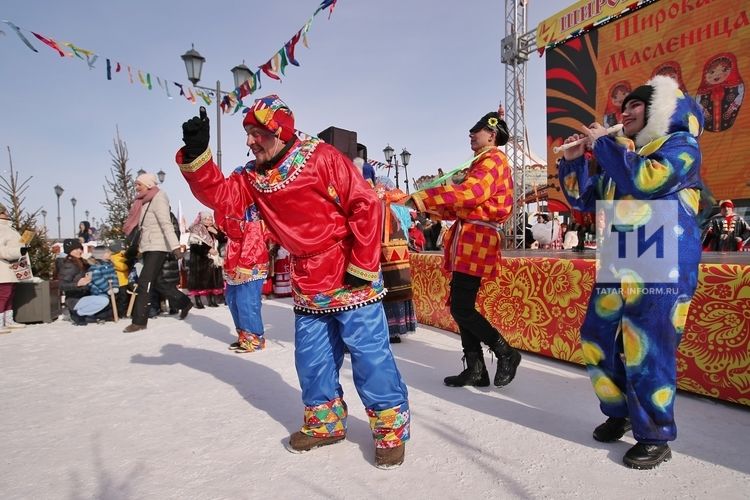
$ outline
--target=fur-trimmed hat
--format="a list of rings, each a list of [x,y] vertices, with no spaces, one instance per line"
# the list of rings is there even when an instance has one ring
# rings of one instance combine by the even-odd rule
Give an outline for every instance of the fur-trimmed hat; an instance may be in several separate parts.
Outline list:
[[[290,108],[276,95],[272,94],[255,100],[253,104],[248,110],[243,121],[243,127],[254,125],[262,127],[277,135],[282,141],[287,142],[293,138],[295,130],[294,125],[294,117]]]
[[[75,238],[76,239],[70,238],[72,239],[65,239],[63,242],[63,252],[66,254],[70,254],[71,251],[75,249],[79,249],[83,250],[83,246],[79,239]]]
[[[678,84],[672,77],[657,75],[647,81],[645,85],[634,90],[623,102],[623,106],[630,98],[639,98],[647,104],[644,117],[644,127],[635,136],[635,145],[640,148],[657,139],[676,132],[686,132],[695,137],[699,137],[703,131],[704,115],[702,108],[694,99],[681,91]],[[637,91],[639,95],[634,95]],[[648,97],[648,102],[644,99]]]
[[[626,107],[627,103],[634,100],[638,100],[644,103],[645,107],[644,112],[644,125],[648,122],[649,112],[649,108],[654,91],[654,88],[650,85],[643,85],[638,87],[628,94],[623,100],[621,107],[621,112],[624,112]]]

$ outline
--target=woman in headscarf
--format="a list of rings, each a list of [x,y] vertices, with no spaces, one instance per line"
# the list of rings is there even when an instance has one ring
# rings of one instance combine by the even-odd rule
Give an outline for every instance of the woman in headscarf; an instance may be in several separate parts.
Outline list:
[[[213,215],[209,212],[201,212],[189,229],[189,243],[190,257],[188,267],[188,285],[189,295],[194,298],[196,308],[205,308],[201,297],[206,296],[210,307],[217,307],[216,296],[222,294],[224,285],[221,273],[221,266],[218,248],[222,237],[215,225]]]

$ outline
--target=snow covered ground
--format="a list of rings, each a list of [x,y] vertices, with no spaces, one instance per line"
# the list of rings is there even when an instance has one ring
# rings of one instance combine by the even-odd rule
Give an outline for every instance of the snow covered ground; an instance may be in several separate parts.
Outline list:
[[[583,368],[525,353],[515,382],[503,389],[447,388],[441,383],[444,376],[461,371],[459,339],[456,335],[423,326],[392,349],[409,388],[413,420],[404,466],[386,472],[373,467],[374,450],[366,416],[352,384],[348,357],[341,372],[350,412],[347,441],[298,456],[285,450],[283,443],[301,424],[302,408],[293,360],[293,316],[289,300],[268,300],[263,303],[268,350],[241,356],[226,349],[234,337],[229,311],[224,307],[192,311],[185,322],[166,316],[150,321],[148,330],[127,335],[120,331],[129,321],[79,327],[61,319],[51,324],[33,325],[0,338],[0,499],[81,499],[404,498],[429,499],[540,498],[676,498],[747,499],[750,494],[750,409],[680,393],[677,404],[679,438],[673,445],[673,460],[650,472],[624,468],[620,458],[634,441],[629,433],[621,443],[604,444],[592,440],[591,430],[603,420]]]

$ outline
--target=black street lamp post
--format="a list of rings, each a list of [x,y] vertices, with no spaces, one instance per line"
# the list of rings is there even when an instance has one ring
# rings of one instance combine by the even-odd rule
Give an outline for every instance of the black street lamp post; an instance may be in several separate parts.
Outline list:
[[[73,222],[74,226],[73,237],[75,238],[77,235],[77,229],[75,210],[77,201],[76,198],[71,198],[71,202],[73,210]]]
[[[222,95],[228,93],[222,92],[220,81],[217,80],[215,89],[204,87],[197,85],[201,77],[202,67],[207,58],[198,53],[191,44],[191,49],[181,56],[185,64],[188,78],[195,88],[207,91],[215,92],[216,108],[216,127],[217,149],[216,153],[217,163],[221,171],[222,163],[221,140],[221,103]],[[239,87],[243,83],[252,77],[252,73],[248,67],[244,63],[231,69],[233,76],[235,88]]]
[[[61,239],[61,227],[60,206],[60,198],[65,190],[59,185],[55,185],[54,190],[57,197],[57,217],[58,239]]]
[[[409,194],[409,187],[407,167],[410,161],[411,154],[404,148],[398,156],[394,154],[394,149],[388,144],[383,151],[387,163],[389,167],[393,166],[395,169],[395,180],[396,188],[400,188],[399,183],[399,168],[403,168],[405,176],[406,193]],[[401,163],[400,165],[398,159],[399,155],[401,159]]]

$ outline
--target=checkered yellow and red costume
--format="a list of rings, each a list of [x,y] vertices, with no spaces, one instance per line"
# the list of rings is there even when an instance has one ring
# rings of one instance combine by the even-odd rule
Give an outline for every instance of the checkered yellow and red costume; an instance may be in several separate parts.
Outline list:
[[[512,212],[513,196],[512,176],[505,155],[496,147],[490,147],[478,154],[470,166],[464,181],[460,184],[439,186],[423,190],[413,194],[412,198],[419,211],[435,213],[441,218],[456,221],[447,234],[444,245],[445,264],[448,271],[454,271],[480,277],[492,277],[497,271],[500,258],[500,239],[498,231],[500,224],[506,221]]]

